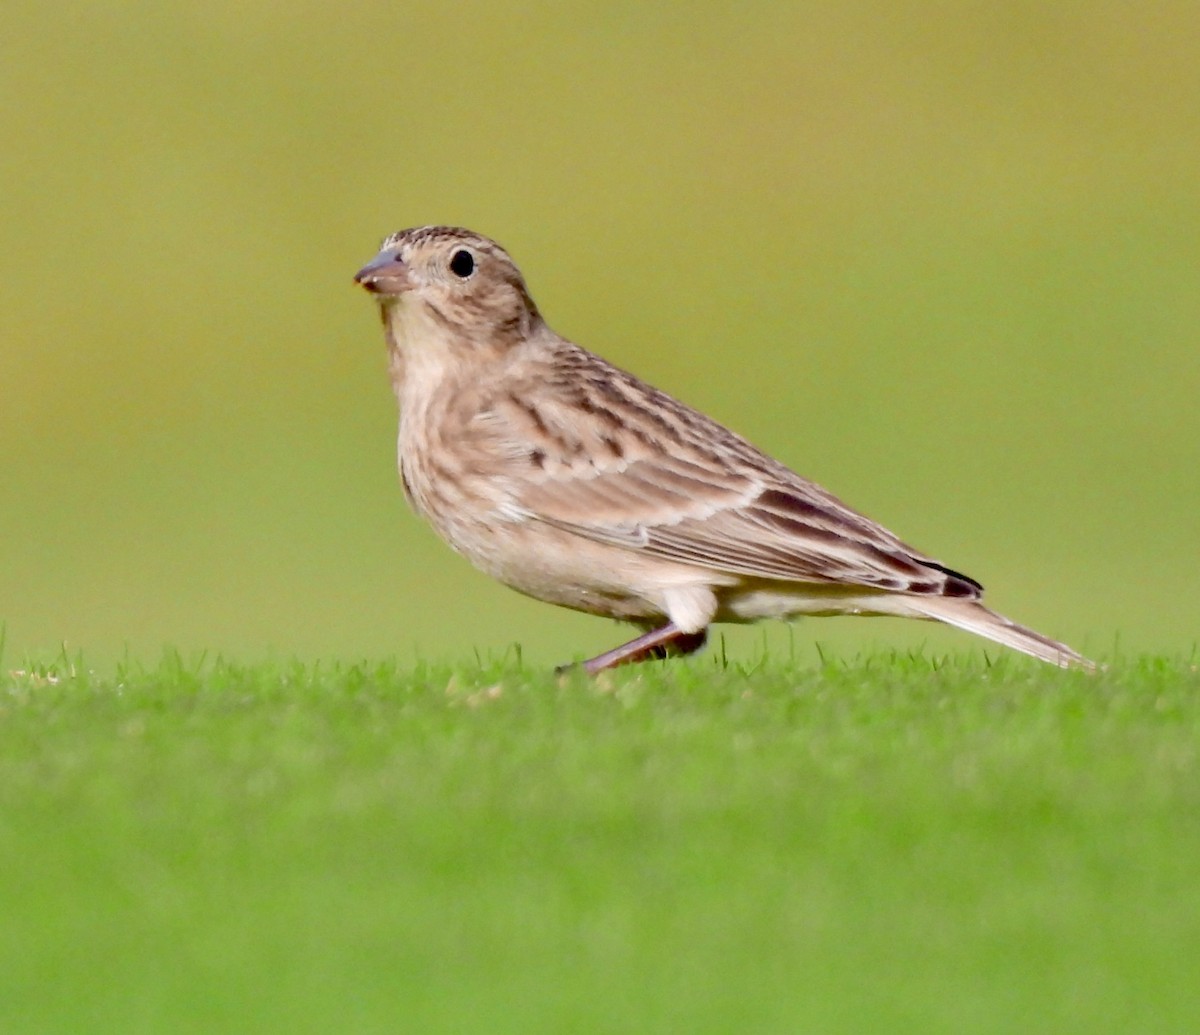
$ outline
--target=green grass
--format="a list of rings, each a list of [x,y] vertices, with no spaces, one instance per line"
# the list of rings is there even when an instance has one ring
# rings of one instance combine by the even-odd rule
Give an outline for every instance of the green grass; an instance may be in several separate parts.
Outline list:
[[[512,661],[457,666],[189,664],[177,657],[101,677],[62,664],[0,675],[0,1030],[7,1032],[833,1033],[1190,1032],[1200,1028],[1200,677],[1194,660],[1126,659],[1098,677],[1056,671],[1022,659],[879,657],[810,669],[772,658],[751,669],[721,666],[716,651],[696,661],[561,682]]]

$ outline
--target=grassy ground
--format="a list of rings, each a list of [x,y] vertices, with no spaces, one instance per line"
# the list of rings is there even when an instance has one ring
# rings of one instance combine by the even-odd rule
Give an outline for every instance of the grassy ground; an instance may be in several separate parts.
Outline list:
[[[979,654],[944,662],[886,656],[810,669],[771,659],[751,670],[721,666],[717,654],[586,683],[502,663],[399,671],[386,665],[242,667],[169,658],[150,671],[131,665],[103,679],[62,665],[0,675],[0,1024],[2,1032],[486,1032],[491,1033],[1192,1032],[1200,1022],[1200,677],[1194,660],[1129,659],[1094,679],[1006,656],[988,668]]]

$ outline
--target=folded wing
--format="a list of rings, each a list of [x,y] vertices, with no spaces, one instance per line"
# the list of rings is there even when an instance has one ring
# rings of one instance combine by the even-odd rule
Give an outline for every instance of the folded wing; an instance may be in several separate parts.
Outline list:
[[[507,510],[589,539],[720,572],[764,579],[850,585],[917,594],[977,598],[982,590],[978,583],[909,548],[893,534],[703,415],[615,370],[604,386],[566,385],[553,392],[507,393],[473,414],[469,435],[489,456],[489,466],[502,469]]]

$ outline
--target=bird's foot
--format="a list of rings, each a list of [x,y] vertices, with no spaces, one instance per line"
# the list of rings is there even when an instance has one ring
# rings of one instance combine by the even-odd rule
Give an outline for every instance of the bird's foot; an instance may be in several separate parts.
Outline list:
[[[626,643],[585,661],[559,666],[555,674],[565,674],[580,666],[590,675],[621,665],[694,653],[705,645],[707,638],[707,629],[689,633],[682,631],[672,621],[661,628],[649,631]]]

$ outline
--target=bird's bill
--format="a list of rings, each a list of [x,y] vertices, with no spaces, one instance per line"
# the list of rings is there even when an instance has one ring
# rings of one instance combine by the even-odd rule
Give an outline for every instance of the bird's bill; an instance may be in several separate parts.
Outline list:
[[[378,295],[399,295],[411,286],[408,270],[400,258],[396,249],[387,248],[382,251],[355,275],[354,280],[366,290]]]

